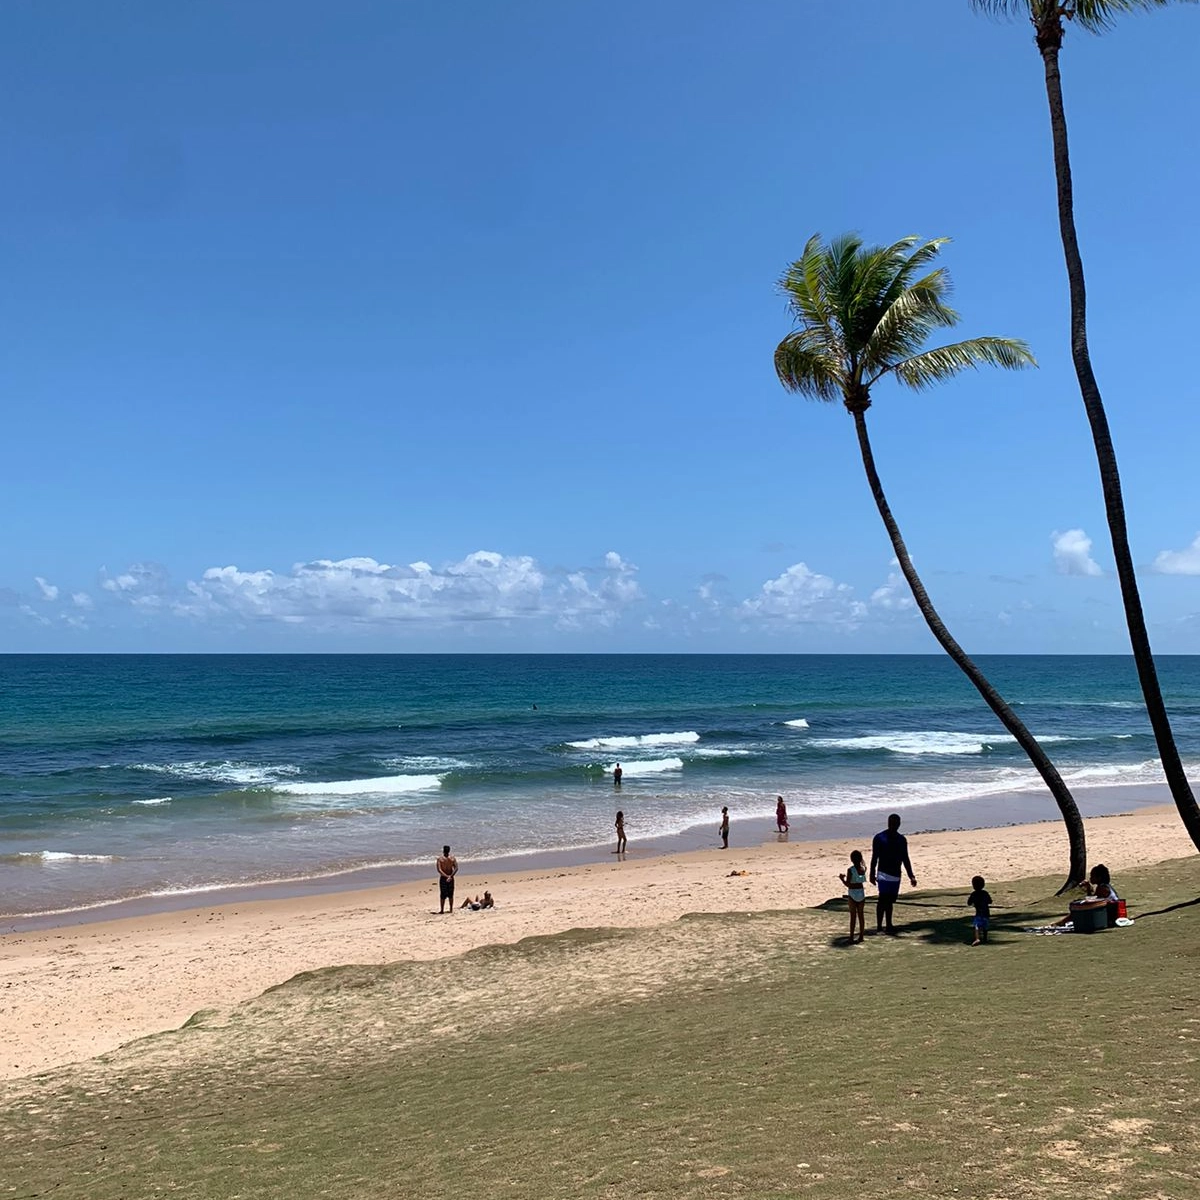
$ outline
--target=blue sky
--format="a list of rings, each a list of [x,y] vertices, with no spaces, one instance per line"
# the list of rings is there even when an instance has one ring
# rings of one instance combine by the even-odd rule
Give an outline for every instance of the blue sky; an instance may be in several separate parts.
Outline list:
[[[870,241],[946,234],[962,333],[1025,337],[1042,363],[1039,372],[977,374],[919,396],[881,385],[869,416],[880,473],[919,569],[950,627],[970,652],[1125,652],[1127,644],[1089,435],[1071,369],[1041,66],[1028,27],[974,16],[966,0],[441,2],[57,3],[10,2],[0,16],[0,70],[5,81],[1,380],[7,416],[0,490],[8,534],[0,572],[0,651],[405,650],[920,652],[936,649],[898,584],[845,411],[785,395],[772,373],[772,349],[790,326],[774,282],[811,233],[857,229]],[[1122,466],[1131,535],[1156,651],[1200,652],[1200,485],[1195,468],[1198,384],[1188,368],[1200,258],[1195,236],[1198,8],[1183,6],[1123,20],[1104,39],[1069,31],[1063,64],[1094,355]]]

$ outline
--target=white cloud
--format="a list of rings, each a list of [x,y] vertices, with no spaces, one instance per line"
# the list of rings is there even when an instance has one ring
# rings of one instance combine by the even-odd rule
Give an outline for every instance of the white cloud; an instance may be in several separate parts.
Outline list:
[[[94,608],[94,603],[90,595],[86,592],[79,591],[71,594],[72,603],[78,608],[87,610]]]
[[[1061,533],[1056,531],[1051,535],[1055,564],[1059,573],[1071,576],[1101,576],[1104,570],[1091,558],[1092,539],[1081,529],[1072,529]]]
[[[533,559],[525,556],[509,557],[482,550],[437,571],[426,562],[390,566],[367,556],[296,564],[288,574],[269,570],[244,571],[235,566],[212,567],[186,586],[186,595],[176,602],[174,610],[182,615],[205,617],[222,615],[295,624],[316,622],[323,625],[388,623],[427,619],[461,622],[527,617],[540,612],[545,578]]]
[[[849,585],[837,583],[830,577],[812,571],[801,561],[791,566],[775,579],[766,581],[756,595],[742,602],[736,613],[744,619],[760,619],[787,624],[820,624],[855,629],[866,615],[866,606],[853,598],[853,590]]]
[[[1156,557],[1153,564],[1154,571],[1163,574],[1186,575],[1200,575],[1200,534],[1187,548],[1179,551],[1161,551]]]
[[[623,611],[643,598],[643,592],[636,578],[637,567],[624,561],[619,554],[611,551],[605,555],[603,570],[598,572],[576,571],[567,574],[566,582],[558,588],[555,600],[559,613],[555,624],[561,629],[576,629],[588,625],[610,628]]]
[[[43,626],[48,626],[52,623],[47,617],[37,611],[28,604],[20,604],[18,609],[21,614],[36,624]]]
[[[57,586],[50,584],[42,577],[36,575],[35,580],[41,592],[43,599],[53,602],[57,600],[59,595],[59,589]]]
[[[105,568],[100,572],[100,585],[102,589],[127,601],[136,608],[143,610],[153,610],[161,608],[169,599],[171,588],[168,572],[161,564],[149,562],[131,564],[124,573],[111,577]]]
[[[886,582],[871,593],[870,602],[873,606],[890,611],[905,611],[915,608],[915,603],[903,575],[897,571],[889,572]],[[891,561],[896,565],[896,560]]]
[[[154,608],[185,618],[217,622],[226,619],[341,629],[420,622],[442,625],[541,619],[566,629],[613,626],[628,608],[644,598],[635,567],[610,550],[601,566],[567,571],[546,571],[531,557],[479,551],[437,568],[424,561],[395,566],[364,556],[296,564],[287,572],[242,569],[233,565],[209,568],[181,588],[173,589],[164,571],[153,564],[137,564],[119,575],[102,575],[102,590],[143,610]]]

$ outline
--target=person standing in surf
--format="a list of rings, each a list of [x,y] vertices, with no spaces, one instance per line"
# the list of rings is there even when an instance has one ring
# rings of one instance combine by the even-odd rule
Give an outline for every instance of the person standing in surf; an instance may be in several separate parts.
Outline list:
[[[623,771],[620,763],[619,762],[615,764],[613,771],[613,777],[614,787],[618,788],[621,786],[623,777]]]
[[[777,798],[776,814],[777,828],[778,833],[787,833],[789,830],[789,824],[786,805],[782,796],[780,794]]]
[[[871,885],[877,885],[878,893],[876,910],[877,932],[896,933],[893,921],[893,911],[901,883],[901,870],[906,871],[912,886],[917,886],[909,859],[906,837],[898,833],[901,822],[900,815],[893,813],[887,818],[887,828],[876,835],[873,840],[869,876]]]
[[[721,821],[718,832],[722,840],[722,849],[728,849],[729,827],[729,815],[727,806],[723,806],[721,812]]]
[[[617,840],[617,847],[615,852],[619,855],[625,852],[627,844],[624,823],[624,816],[623,811],[618,810],[616,814],[615,825]]]

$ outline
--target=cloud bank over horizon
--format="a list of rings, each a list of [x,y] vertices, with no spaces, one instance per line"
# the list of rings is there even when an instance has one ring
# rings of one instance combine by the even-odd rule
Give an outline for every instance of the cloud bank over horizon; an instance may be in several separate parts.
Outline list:
[[[118,571],[100,569],[93,589],[70,588],[38,575],[28,595],[10,591],[9,607],[39,626],[65,625],[75,629],[102,628],[125,617],[147,630],[184,625],[215,630],[291,629],[298,643],[315,634],[361,635],[384,631],[424,630],[537,629],[548,635],[607,634],[622,628],[692,638],[721,629],[730,632],[757,630],[773,635],[804,628],[841,636],[855,633],[871,621],[909,620],[913,606],[901,579],[894,571],[862,601],[852,587],[797,561],[748,596],[732,593],[723,575],[703,576],[687,600],[647,596],[638,567],[613,550],[586,566],[547,566],[532,556],[481,550],[436,566],[424,560],[394,565],[367,555],[296,563],[287,571],[229,565],[210,567],[178,584],[163,564],[137,561]]]

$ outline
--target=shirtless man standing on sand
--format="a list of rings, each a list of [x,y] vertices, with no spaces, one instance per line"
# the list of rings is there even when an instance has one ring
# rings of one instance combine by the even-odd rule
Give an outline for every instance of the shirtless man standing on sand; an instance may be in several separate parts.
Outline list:
[[[454,911],[454,877],[457,871],[457,859],[450,854],[450,845],[444,845],[442,855],[437,858],[437,869],[439,877],[439,913],[445,913],[447,901],[452,915]]]

